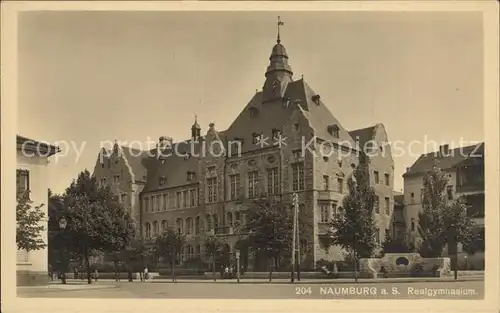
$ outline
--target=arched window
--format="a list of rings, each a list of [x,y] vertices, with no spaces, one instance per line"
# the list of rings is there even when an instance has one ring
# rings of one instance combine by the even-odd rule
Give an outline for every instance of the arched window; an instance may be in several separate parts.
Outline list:
[[[153,237],[156,237],[159,233],[159,225],[157,221],[154,221],[153,224]]]
[[[146,238],[150,238],[151,236],[151,225],[148,221],[145,225],[145,236]]]
[[[193,230],[193,219],[190,217],[189,216],[186,220],[187,235],[188,234],[192,234]]]
[[[161,228],[162,232],[165,232],[167,230],[168,226],[168,222],[166,220],[162,220],[161,224]]]
[[[180,235],[181,234],[183,233],[183,222],[182,218],[178,218],[176,221],[176,225],[177,231]]]
[[[199,234],[200,230],[200,218],[198,215],[195,219],[195,234]]]
[[[194,259],[195,255],[194,254],[194,247],[190,245],[188,245],[188,251],[187,260],[191,260]]]
[[[207,215],[206,218],[206,229],[207,231],[211,231],[212,229],[212,217],[209,215]]]
[[[227,215],[228,224],[229,226],[233,226],[233,217],[231,212],[228,212]]]

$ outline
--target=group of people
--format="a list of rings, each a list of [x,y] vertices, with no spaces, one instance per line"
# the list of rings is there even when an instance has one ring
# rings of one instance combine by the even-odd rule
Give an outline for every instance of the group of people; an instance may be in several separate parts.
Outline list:
[[[237,274],[237,269],[236,265],[225,265],[227,266],[221,265],[221,276],[224,278],[235,278]],[[243,266],[241,266],[240,269],[240,274],[244,273],[243,272]]]
[[[54,279],[62,279],[65,273],[59,272],[54,272],[50,265],[48,273],[50,281],[54,281]],[[85,272],[82,267],[80,271],[78,267],[74,267],[73,272],[73,279],[78,280],[76,279],[84,280],[85,276]],[[141,281],[145,281],[149,279],[149,271],[147,265],[139,274]],[[97,282],[99,278],[99,271],[95,268],[91,275],[90,273],[92,281]],[[127,274],[128,282],[133,282],[133,273],[131,268],[128,268]],[[120,271],[116,268],[115,273],[115,281],[120,281]]]

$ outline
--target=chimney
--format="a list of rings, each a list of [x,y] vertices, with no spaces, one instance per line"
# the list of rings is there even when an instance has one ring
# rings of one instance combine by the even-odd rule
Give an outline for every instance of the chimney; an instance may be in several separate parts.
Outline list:
[[[168,147],[171,147],[173,139],[170,137],[165,136],[161,136],[160,138],[159,136],[159,142],[158,146],[160,149],[164,149]]]
[[[445,145],[441,145],[439,150],[440,152],[440,156],[443,157],[448,156],[449,154],[449,145],[447,144],[443,144]]]

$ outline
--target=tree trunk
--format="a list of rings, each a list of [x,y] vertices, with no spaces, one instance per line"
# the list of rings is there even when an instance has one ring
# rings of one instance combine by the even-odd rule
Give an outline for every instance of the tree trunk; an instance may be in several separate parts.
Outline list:
[[[272,266],[273,262],[272,264],[273,260],[271,259],[269,259],[268,262],[269,278],[269,282],[273,281],[272,280]]]
[[[214,282],[216,281],[216,277],[215,264],[216,266],[215,258],[215,254],[214,254],[212,259],[213,263],[212,262],[213,274],[213,278]]]
[[[172,258],[171,264],[172,280],[174,282],[176,281],[175,276],[175,258]]]
[[[85,264],[87,271],[87,276],[88,284],[90,284],[92,283],[91,274],[90,264],[89,257],[89,253],[88,248],[89,247],[85,246],[84,255],[85,260]]]

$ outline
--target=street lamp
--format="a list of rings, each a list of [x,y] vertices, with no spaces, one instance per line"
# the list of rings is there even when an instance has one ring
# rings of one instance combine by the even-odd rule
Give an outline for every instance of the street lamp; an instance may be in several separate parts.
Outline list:
[[[64,259],[64,254],[63,256],[64,250],[63,252],[64,249],[62,232],[64,231],[67,225],[67,222],[65,218],[64,217],[59,220],[59,224],[60,232],[59,234],[61,247],[60,248],[60,267],[62,284],[66,284],[65,268],[63,259]]]

